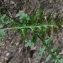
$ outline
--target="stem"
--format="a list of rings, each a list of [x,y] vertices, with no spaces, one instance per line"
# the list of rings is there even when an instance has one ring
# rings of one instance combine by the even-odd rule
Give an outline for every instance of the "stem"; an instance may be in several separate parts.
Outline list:
[[[40,40],[42,41],[43,45],[45,45],[47,48],[50,54],[52,55],[53,59],[56,59],[54,54],[53,53],[52,51],[51,53],[51,48],[44,42],[45,38],[43,39],[38,35],[37,35]]]
[[[0,29],[0,30],[4,29],[5,30],[11,30],[16,29],[20,29],[31,28],[29,29],[33,28],[37,28],[44,27],[48,27],[49,26],[54,27],[56,25],[44,25],[40,26],[28,26],[16,27],[4,28]]]

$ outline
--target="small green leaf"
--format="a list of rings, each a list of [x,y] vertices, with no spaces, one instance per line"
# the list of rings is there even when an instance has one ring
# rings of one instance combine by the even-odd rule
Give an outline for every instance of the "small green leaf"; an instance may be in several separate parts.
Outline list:
[[[59,60],[59,63],[63,63],[63,60]]]
[[[60,54],[56,56],[59,60],[62,56],[62,54]]]
[[[27,13],[26,15],[23,11],[19,11],[20,19],[21,24],[22,23],[27,23],[25,22],[31,19],[29,17]]]
[[[42,25],[44,25],[46,21],[46,18],[44,10],[43,9],[40,17],[40,20],[41,18],[40,23]]]
[[[32,42],[36,43],[37,41],[37,39],[36,28],[32,31]]]
[[[58,51],[58,47],[56,47],[50,50],[54,53]]]
[[[2,17],[1,15],[1,19],[2,23],[6,24],[10,23],[10,19],[9,21],[8,16],[7,18],[5,13]]]
[[[55,60],[55,63],[59,63],[58,60],[59,59]]]
[[[50,39],[46,39],[45,42],[47,45],[51,45],[53,42],[54,41]]]
[[[46,30],[46,33],[50,38],[51,34],[51,28],[52,27],[48,26],[44,29]]]
[[[3,15],[2,15],[0,19],[1,19],[2,23],[4,23],[4,19],[6,16],[6,14],[5,14]]]
[[[0,37],[5,37],[6,35],[5,31],[3,30],[4,29],[0,30]]]
[[[5,31],[4,30],[0,30],[0,43],[2,41],[2,37],[5,37],[6,35]]]
[[[53,13],[51,11],[47,18],[47,20],[48,24],[52,24],[53,17]]]
[[[3,20],[6,16],[6,14],[4,14],[1,16],[1,20]]]
[[[51,54],[49,54],[46,59],[45,62],[48,62],[50,60],[51,56]]]
[[[45,33],[44,27],[41,27],[39,31],[40,34],[43,39],[46,35],[46,31]]]
[[[34,46],[34,41],[33,43],[30,39],[25,45],[25,47],[27,47],[30,46],[28,47]]]
[[[2,37],[0,37],[0,43],[2,41]]]
[[[11,21],[6,18],[4,18],[4,23],[6,24],[11,23],[9,22]]]
[[[3,26],[3,24],[0,24],[0,28],[4,27]]]
[[[39,58],[43,58],[42,57],[45,51],[46,47],[44,46],[43,45],[41,49],[40,47],[39,56]]]
[[[42,10],[41,8],[38,8],[36,12],[36,15],[39,20]]]

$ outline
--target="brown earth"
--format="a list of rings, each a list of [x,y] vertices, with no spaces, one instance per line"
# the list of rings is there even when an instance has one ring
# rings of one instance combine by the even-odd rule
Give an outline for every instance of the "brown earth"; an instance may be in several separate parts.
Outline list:
[[[24,45],[24,43],[22,43],[21,38],[21,34],[17,32],[19,31],[15,30],[10,31],[12,30],[10,30],[5,32],[7,33],[7,35],[4,39],[3,37],[3,40],[0,44],[0,63],[45,63],[45,59],[48,53],[46,50],[46,52],[42,59],[39,59],[39,53],[38,55],[39,51],[40,47],[41,47],[41,43],[40,40],[38,40],[36,46],[31,49],[32,48],[26,48]],[[44,10],[46,13],[47,14],[51,11],[55,12],[54,13],[55,16],[57,13],[60,13],[63,18],[63,1],[61,0],[3,0],[5,1],[0,0],[2,4],[0,7],[1,14],[3,12],[10,16],[14,18],[18,17],[18,11],[21,10],[22,10],[26,13],[31,14],[36,11],[37,8],[41,8],[44,9]],[[63,31],[60,31],[58,35],[54,34],[53,34],[52,38],[54,41],[53,47],[57,47],[58,45],[59,49],[59,52],[57,52],[63,54]],[[48,63],[53,63],[53,62],[52,58]],[[32,53],[32,51],[34,51],[33,55]],[[34,50],[35,47],[35,52]],[[29,56],[31,56],[32,54],[32,57]]]

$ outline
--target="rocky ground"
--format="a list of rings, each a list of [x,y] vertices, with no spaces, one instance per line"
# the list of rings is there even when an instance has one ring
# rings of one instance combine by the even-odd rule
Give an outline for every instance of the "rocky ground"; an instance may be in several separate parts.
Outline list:
[[[4,39],[3,37],[3,40],[0,44],[0,63],[45,63],[45,59],[47,54],[47,51],[46,53],[42,59],[39,59],[39,53],[38,55],[39,51],[40,47],[41,47],[41,43],[40,40],[37,42],[36,47],[32,47],[36,49],[35,50],[33,54],[32,53],[33,49],[27,48],[24,46],[24,43],[22,43],[21,38],[21,34],[17,32],[19,31],[15,30],[10,31],[12,30],[10,30],[5,32],[7,33],[7,35]],[[31,14],[36,11],[37,8],[41,8],[44,9],[44,10],[46,13],[47,14],[52,11],[54,14],[55,15],[58,13],[60,13],[63,18],[63,1],[61,0],[4,0],[4,2],[2,1],[1,0],[2,6],[0,10],[1,10],[1,14],[3,12],[10,16],[14,18],[18,17],[18,11],[21,10],[22,10],[26,13]],[[57,52],[63,54],[63,31],[62,31],[57,35],[53,34],[53,35],[52,39],[54,40],[53,48],[54,47],[58,46],[59,48],[59,52]],[[53,63],[53,60],[51,60],[47,63]],[[33,55],[32,56],[32,57],[29,56]]]

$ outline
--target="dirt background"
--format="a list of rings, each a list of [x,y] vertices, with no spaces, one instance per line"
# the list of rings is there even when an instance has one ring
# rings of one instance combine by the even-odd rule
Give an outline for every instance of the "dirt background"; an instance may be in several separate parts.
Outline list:
[[[0,44],[0,63],[45,63],[45,59],[48,53],[46,50],[46,52],[43,57],[44,58],[39,59],[39,55],[38,52],[39,54],[39,50],[41,46],[41,44],[42,44],[40,40],[38,40],[36,46],[35,47],[27,48],[24,46],[24,43],[22,43],[21,38],[21,34],[17,32],[19,31],[15,30],[10,31],[12,30],[10,30],[5,32],[7,33],[7,35],[4,39],[3,37],[3,40]],[[18,11],[21,10],[22,10],[26,13],[31,14],[35,12],[37,8],[42,8],[46,13],[47,14],[52,11],[54,12],[54,16],[55,15],[58,13],[62,14],[61,15],[62,18],[63,16],[63,0],[0,0],[0,14],[3,13],[5,13],[10,16],[14,18],[17,18],[18,16]],[[53,41],[54,39],[54,44],[51,46],[56,47],[57,47],[58,45],[59,49],[58,53],[60,54],[63,54],[63,31],[60,31],[59,34],[53,34],[52,37]],[[48,63],[53,63],[53,62],[52,58]]]

